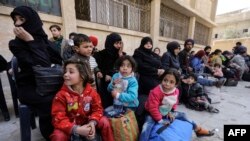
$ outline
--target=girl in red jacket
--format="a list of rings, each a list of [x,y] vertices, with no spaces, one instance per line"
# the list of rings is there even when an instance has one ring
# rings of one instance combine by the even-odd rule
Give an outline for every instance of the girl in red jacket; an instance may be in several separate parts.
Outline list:
[[[197,136],[210,136],[214,134],[212,131],[209,131],[199,126],[193,121],[189,120],[185,114],[186,113],[178,112],[176,111],[178,103],[179,90],[176,87],[178,84],[180,80],[180,76],[179,72],[175,69],[170,69],[167,71],[165,71],[161,77],[161,84],[160,84],[152,90],[151,90],[148,98],[145,104],[145,108],[146,110],[149,114],[150,115],[146,117],[146,122],[144,123],[140,138],[140,141],[146,141],[149,139],[151,131],[153,127],[156,123],[167,125],[169,125],[175,118],[181,120],[186,121],[192,124],[193,125],[193,129],[195,132]]]
[[[75,59],[71,59],[66,61],[64,67],[64,84],[61,89],[56,95],[53,101],[52,108],[52,123],[55,128],[54,131],[50,137],[51,141],[65,141],[74,140],[78,139],[79,140],[92,140],[96,139],[96,128],[100,129],[103,141],[114,141],[111,127],[107,118],[103,116],[103,110],[101,102],[99,95],[90,85],[92,78],[89,65],[85,62]]]

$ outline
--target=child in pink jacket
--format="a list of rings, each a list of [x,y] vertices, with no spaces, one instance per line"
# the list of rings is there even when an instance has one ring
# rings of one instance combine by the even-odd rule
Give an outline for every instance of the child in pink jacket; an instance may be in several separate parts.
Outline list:
[[[186,115],[186,114],[181,112],[177,112],[176,110],[178,103],[179,90],[176,87],[178,84],[180,80],[180,76],[179,72],[175,69],[169,69],[169,70],[164,72],[164,73],[161,77],[161,84],[160,84],[152,90],[151,90],[148,98],[145,104],[145,107],[146,111],[150,114],[146,117],[146,121],[143,126],[142,132],[140,137],[140,141],[146,141],[149,139],[151,131],[154,125],[157,123],[165,125],[169,125],[175,118],[181,120],[186,121],[192,124],[193,125],[193,129],[198,137],[203,136],[212,136],[214,133],[199,126],[193,121],[189,120]]]

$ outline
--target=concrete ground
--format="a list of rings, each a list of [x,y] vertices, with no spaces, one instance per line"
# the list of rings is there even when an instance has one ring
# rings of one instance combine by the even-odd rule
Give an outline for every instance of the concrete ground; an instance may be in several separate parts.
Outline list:
[[[207,137],[197,138],[193,132],[193,139],[191,140],[196,141],[223,141],[223,126],[227,124],[250,124],[250,89],[245,87],[246,85],[250,85],[250,83],[241,81],[237,87],[224,87],[219,90],[215,89],[214,91],[218,94],[210,95],[215,102],[221,102],[213,105],[220,110],[220,113],[216,114],[215,113],[201,112],[188,109],[182,105],[179,105],[179,111],[186,112],[188,116],[201,126],[210,129],[216,129],[220,130],[212,137]],[[2,116],[0,112],[0,141],[20,141],[19,118],[16,118],[14,113],[10,90],[8,84],[5,73],[1,73],[1,77],[7,102],[11,117],[11,120],[7,122],[4,121]],[[32,131],[32,141],[45,141],[41,136],[38,128],[33,130]]]

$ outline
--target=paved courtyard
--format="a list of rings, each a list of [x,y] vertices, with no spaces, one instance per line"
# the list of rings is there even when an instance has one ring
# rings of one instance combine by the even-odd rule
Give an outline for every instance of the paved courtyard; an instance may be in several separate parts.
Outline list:
[[[186,112],[188,116],[199,124],[209,129],[217,129],[219,130],[214,136],[210,137],[197,138],[193,132],[193,139],[191,140],[196,141],[223,141],[223,126],[226,124],[250,124],[250,89],[245,87],[246,85],[250,85],[250,83],[241,81],[237,87],[224,87],[219,90],[215,89],[216,95],[211,95],[212,99],[217,102],[214,106],[220,110],[220,113],[217,114],[205,112],[200,112],[192,110],[186,109],[183,105],[179,105],[179,111]],[[6,98],[9,110],[10,110],[11,120],[7,122],[4,121],[2,115],[0,115],[0,141],[20,141],[19,118],[16,118],[14,113],[12,101],[10,91],[6,77],[5,73],[1,73],[1,76],[5,94],[5,98]],[[32,131],[32,141],[45,141],[41,136],[38,128],[33,130]]]

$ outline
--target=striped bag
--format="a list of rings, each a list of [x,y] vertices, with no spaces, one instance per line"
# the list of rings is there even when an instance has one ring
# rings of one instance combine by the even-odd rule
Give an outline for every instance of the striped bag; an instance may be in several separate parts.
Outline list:
[[[114,137],[115,141],[137,141],[139,136],[139,131],[136,118],[134,112],[130,110],[128,110],[125,114],[120,117],[116,118],[109,118],[110,123],[112,127]]]

